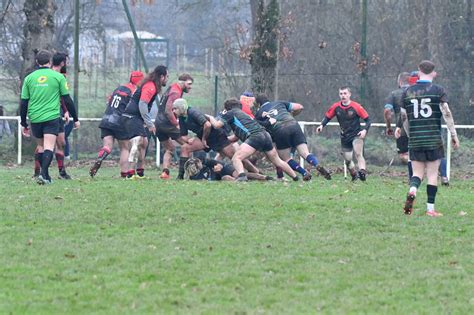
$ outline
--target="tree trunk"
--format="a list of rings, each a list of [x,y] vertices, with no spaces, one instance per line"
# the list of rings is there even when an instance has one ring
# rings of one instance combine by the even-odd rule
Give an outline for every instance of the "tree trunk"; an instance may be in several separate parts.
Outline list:
[[[21,70],[21,77],[23,78],[27,72],[35,66],[35,53],[43,48],[49,50],[53,48],[54,20],[54,15],[57,8],[55,4],[54,0],[29,0],[25,2],[23,10],[26,17],[26,21],[23,29],[25,38],[22,50],[23,62]]]

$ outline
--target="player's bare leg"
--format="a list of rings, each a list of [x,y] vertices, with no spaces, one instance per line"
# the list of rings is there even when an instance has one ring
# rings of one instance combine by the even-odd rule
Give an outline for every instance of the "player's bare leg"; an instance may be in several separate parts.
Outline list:
[[[298,177],[288,164],[282,160],[280,158],[275,148],[272,149],[272,150],[265,152],[265,154],[269,160],[273,163],[273,165],[280,168],[288,175],[294,180],[297,181]]]
[[[101,166],[102,163],[110,153],[113,147],[114,140],[113,136],[107,136],[103,138],[103,147],[99,150],[98,157],[96,161],[89,171],[90,177],[94,177]]]
[[[130,141],[128,140],[120,140],[118,141],[120,152],[120,159],[119,161],[121,176],[123,178],[127,177],[127,173],[129,169],[129,164],[128,159],[130,151],[129,147],[130,145]]]
[[[161,173],[160,178],[164,179],[168,179],[170,178],[169,174],[169,170],[171,163],[173,152],[175,151],[176,147],[171,139],[168,139],[163,142],[162,143],[165,149],[165,152],[163,156],[163,165],[162,163],[163,170],[162,175]]]
[[[232,158],[232,162],[234,167],[238,174],[238,176],[237,180],[240,181],[247,181],[248,179],[244,171],[243,160],[247,158],[251,155],[256,151],[253,147],[245,143],[242,143],[239,148],[235,153]]]
[[[364,180],[365,182],[367,173],[366,168],[366,163],[365,159],[363,155],[363,151],[364,143],[363,139],[357,138],[353,140],[353,146],[354,154],[358,164],[359,172],[359,177],[363,182]]]

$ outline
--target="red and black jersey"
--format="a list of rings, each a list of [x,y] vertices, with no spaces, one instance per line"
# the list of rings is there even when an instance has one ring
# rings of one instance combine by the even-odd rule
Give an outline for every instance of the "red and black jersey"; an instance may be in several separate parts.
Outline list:
[[[154,82],[148,81],[136,90],[126,108],[124,112],[129,115],[136,116],[142,118],[140,113],[139,106],[139,102],[142,101],[148,104],[148,111],[150,111],[153,104],[157,96],[157,92],[156,87]]]
[[[162,98],[158,107],[158,113],[156,119],[156,124],[162,126],[177,126],[178,124],[177,120],[172,112],[172,106],[174,101],[179,98],[182,98],[184,92],[182,88],[178,83],[174,83],[167,89]]]
[[[348,105],[344,105],[340,102],[334,103],[328,110],[325,115],[328,120],[330,120],[335,116],[336,116],[340,126],[341,130],[341,136],[346,137],[355,137],[361,130],[360,119],[368,120],[369,116],[367,112],[359,103],[352,101]]]
[[[119,125],[119,119],[125,109],[136,89],[136,86],[130,83],[117,87],[108,100],[107,106],[104,113],[102,120],[99,126],[101,128],[106,128],[113,129]]]

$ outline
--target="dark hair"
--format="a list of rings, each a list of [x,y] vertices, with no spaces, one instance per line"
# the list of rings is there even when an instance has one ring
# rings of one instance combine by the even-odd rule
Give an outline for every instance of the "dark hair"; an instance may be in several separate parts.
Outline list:
[[[435,68],[435,64],[429,60],[423,60],[419,65],[418,67],[421,72],[425,74],[429,74],[433,72]]]
[[[410,73],[406,72],[401,72],[398,76],[398,80],[399,84],[401,81],[401,85],[405,85],[409,84]]]
[[[51,61],[51,54],[49,51],[45,50],[40,50],[36,55],[36,60],[37,64],[41,66],[45,65]]]
[[[187,81],[189,80],[193,82],[194,80],[190,74],[188,73],[185,73],[181,74],[178,78],[179,81]]]
[[[269,100],[266,94],[262,93],[256,96],[255,102],[260,106],[268,102],[269,102]]]
[[[139,85],[141,86],[145,83],[149,81],[150,81],[154,82],[155,86],[157,92],[160,92],[162,88],[162,85],[160,81],[161,76],[166,76],[168,72],[167,67],[163,65],[158,65],[153,71],[153,72],[148,73]]]
[[[226,110],[230,110],[234,108],[237,108],[242,109],[242,105],[240,101],[238,99],[234,98],[229,98],[231,99],[227,99],[224,103],[224,109]]]
[[[338,89],[340,90],[344,90],[347,89],[351,94],[351,90],[349,86],[342,86]]]
[[[61,52],[57,52],[53,55],[52,60],[52,66],[59,66],[62,62],[66,62],[68,57],[68,54]]]

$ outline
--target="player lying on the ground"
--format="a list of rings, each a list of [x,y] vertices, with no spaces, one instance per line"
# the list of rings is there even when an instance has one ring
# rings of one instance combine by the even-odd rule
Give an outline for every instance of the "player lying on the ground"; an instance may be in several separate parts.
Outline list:
[[[187,177],[191,180],[218,180],[233,181],[237,179],[239,174],[235,169],[232,164],[219,161],[211,159],[207,159],[203,162],[197,158],[191,158],[186,161],[185,166]],[[272,180],[271,177],[256,173],[248,172],[247,175],[248,179],[253,180]]]
[[[255,102],[258,109],[255,117],[260,124],[265,127],[272,137],[272,139],[275,144],[278,154],[282,160],[288,163],[292,169],[302,174],[304,180],[311,180],[311,173],[307,171],[291,158],[291,149],[296,149],[300,156],[304,158],[309,163],[323,176],[329,181],[332,177],[325,168],[319,165],[316,156],[310,153],[307,144],[306,138],[294,116],[298,114],[303,110],[303,106],[298,103],[294,103],[283,101],[276,101],[270,102],[268,98],[265,94],[258,94]]]
[[[216,120],[213,116],[209,116],[211,124],[216,128],[222,128],[226,122],[231,127],[234,133],[234,141],[240,140],[243,142],[232,158],[233,164],[239,175],[237,180],[242,181],[248,180],[244,171],[244,167],[242,161],[257,151],[264,152],[268,159],[277,167],[279,167],[294,180],[297,181],[298,177],[288,164],[280,159],[276,150],[273,146],[270,134],[257,122],[241,110],[242,105],[239,100],[232,98],[225,101],[224,106],[224,110],[221,114],[220,120]]]
[[[364,139],[370,127],[371,123],[369,116],[365,109],[358,103],[351,100],[351,90],[346,86],[339,88],[339,93],[340,101],[333,104],[326,113],[320,125],[316,130],[319,134],[330,120],[336,116],[341,129],[341,146],[344,159],[351,175],[353,181],[359,178],[365,182],[367,173],[365,159],[363,155]],[[357,160],[359,171],[357,173],[353,160],[354,153]],[[366,124],[365,128],[361,128],[360,119],[364,120]]]
[[[101,130],[101,137],[103,141],[103,145],[98,154],[98,157],[96,161],[89,171],[90,176],[94,178],[102,163],[111,152],[115,138],[118,142],[120,150],[120,173],[122,178],[127,177],[128,168],[129,146],[129,137],[124,126],[121,122],[121,116],[130,100],[136,90],[138,85],[144,76],[142,72],[138,71],[133,71],[130,76],[129,82],[116,88],[110,97],[105,111],[99,126]]]

